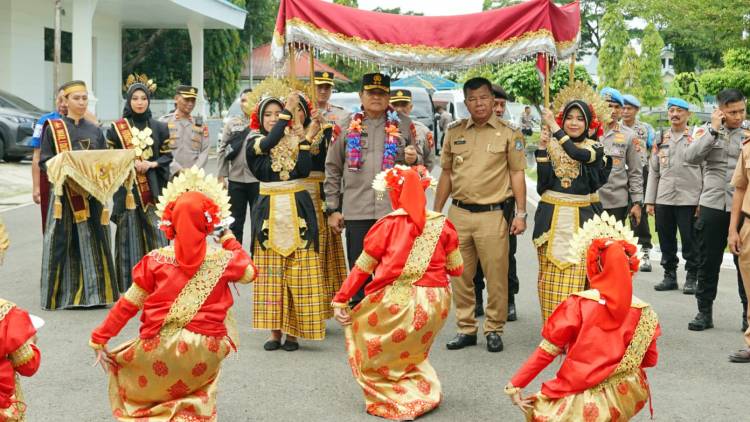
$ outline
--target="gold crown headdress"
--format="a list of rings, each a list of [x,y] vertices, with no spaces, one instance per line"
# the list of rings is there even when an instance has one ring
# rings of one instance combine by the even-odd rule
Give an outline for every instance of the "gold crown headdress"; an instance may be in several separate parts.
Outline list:
[[[128,76],[124,85],[123,89],[126,93],[130,88],[130,87],[136,84],[141,84],[145,86],[148,90],[149,94],[153,94],[157,88],[157,84],[145,74],[141,74],[133,73]]]
[[[378,173],[373,180],[372,187],[375,191],[378,199],[382,199],[385,192],[389,189],[394,189],[396,185],[400,185],[404,183],[404,177],[400,172],[409,170],[413,168],[411,167],[403,165],[396,165],[392,168],[384,170]],[[424,187],[426,183],[430,184],[426,187],[435,189],[437,185],[437,181],[433,178],[427,169],[423,166],[420,165],[413,167],[419,175]]]
[[[589,85],[582,81],[575,81],[561,90],[555,97],[551,106],[551,111],[556,115],[564,109],[565,105],[574,100],[580,100],[585,102],[591,106],[596,114],[596,118],[604,125],[608,124],[611,120],[611,113],[608,103]]]
[[[570,262],[577,263],[583,258],[585,258],[589,247],[594,239],[603,238],[617,240],[622,240],[635,246],[637,251],[636,256],[640,256],[641,249],[638,240],[633,231],[616,218],[605,211],[602,215],[596,215],[591,219],[585,222],[583,226],[574,234],[570,242],[570,252],[568,259]]]
[[[161,219],[168,204],[178,199],[180,195],[186,192],[199,192],[205,195],[219,207],[219,216],[220,222],[216,227],[225,227],[231,223],[229,197],[227,191],[222,184],[215,176],[206,174],[204,170],[194,166],[190,168],[182,170],[163,190],[158,202],[156,212],[157,216]]]
[[[274,97],[284,101],[286,96],[293,91],[300,91],[307,99],[312,98],[312,86],[296,79],[268,77],[255,86],[249,95],[244,110],[245,114],[251,115],[255,109],[256,105],[263,99],[269,97]]]

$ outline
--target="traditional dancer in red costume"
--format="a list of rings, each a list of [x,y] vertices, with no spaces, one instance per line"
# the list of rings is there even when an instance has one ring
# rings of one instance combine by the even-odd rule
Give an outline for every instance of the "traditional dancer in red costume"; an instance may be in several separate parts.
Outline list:
[[[575,261],[586,251],[587,273],[591,289],[573,294],[558,306],[547,321],[542,332],[543,340],[537,349],[512,378],[504,390],[524,412],[528,421],[627,421],[643,408],[650,397],[650,388],[643,368],[656,366],[658,356],[656,338],[661,334],[657,316],[650,306],[632,295],[632,274],[639,269],[637,241],[630,230],[605,213],[602,217],[596,216],[579,230],[572,241]],[[526,386],[563,351],[566,355],[555,378],[542,384],[541,392],[523,399],[521,389]]]
[[[379,191],[389,190],[394,212],[380,219],[365,236],[363,252],[333,301],[336,319],[345,326],[346,348],[353,375],[364,391],[367,413],[394,420],[411,420],[438,407],[442,398],[441,386],[435,371],[427,359],[433,341],[443,326],[450,310],[451,298],[448,276],[459,276],[463,270],[463,263],[458,248],[458,238],[454,226],[441,214],[425,210],[426,198],[424,191],[432,182],[423,166],[412,168],[397,166],[378,175],[372,186]],[[366,297],[349,313],[348,302],[374,271],[374,278],[365,288]]]
[[[39,349],[35,346],[36,332],[29,315],[25,310],[18,308],[15,304],[0,298],[0,422],[18,422],[25,421],[25,413],[26,407],[18,379],[18,375],[31,376],[35,374],[39,367],[41,358]],[[0,264],[2,262],[5,252],[9,246],[9,242],[4,224],[0,220]]]
[[[229,207],[227,193],[215,178],[205,176],[203,171],[194,167],[181,173],[163,191],[157,211],[161,219],[161,227],[173,244],[150,252],[133,268],[133,284],[112,309],[103,323],[93,331],[90,344],[96,351],[98,360],[110,374],[109,394],[114,417],[121,421],[146,420],[154,422],[177,421],[215,421],[217,384],[221,363],[234,347],[231,324],[226,315],[233,302],[229,282],[249,283],[257,274],[251,259],[228,230],[223,231],[221,247],[208,245],[207,238],[218,226],[228,226]],[[142,310],[140,336],[109,352],[105,346],[139,310]]]

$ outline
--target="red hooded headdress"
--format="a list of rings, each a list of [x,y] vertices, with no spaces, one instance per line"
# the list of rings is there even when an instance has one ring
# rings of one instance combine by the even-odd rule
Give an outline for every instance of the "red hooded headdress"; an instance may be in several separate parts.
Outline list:
[[[429,173],[423,166],[407,167],[398,166],[385,171],[384,177],[391,201],[393,210],[401,208],[406,211],[410,219],[415,225],[420,235],[426,223],[426,200],[425,189],[430,186],[431,180]]]
[[[591,288],[598,290],[607,310],[607,316],[601,319],[598,324],[603,330],[609,330],[619,327],[626,317],[632,302],[632,277],[639,267],[639,260],[637,256],[637,247],[627,241],[604,238],[599,238],[592,241],[588,249],[586,258],[587,274]]]

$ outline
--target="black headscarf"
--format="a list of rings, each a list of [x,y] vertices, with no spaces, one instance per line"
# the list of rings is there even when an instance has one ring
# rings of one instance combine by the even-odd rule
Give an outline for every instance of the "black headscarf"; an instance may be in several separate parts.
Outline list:
[[[303,127],[307,127],[311,122],[310,111],[310,106],[308,101],[306,97],[300,94],[298,99],[300,99],[299,104],[303,111],[305,115],[305,119],[303,123]]]
[[[574,100],[566,104],[563,111],[562,116],[562,120],[559,126],[564,126],[564,123],[568,115],[572,109],[576,108],[580,110],[584,116],[585,128],[582,134],[577,137],[573,137],[568,134],[571,140],[575,142],[580,142],[589,137],[588,132],[589,132],[589,128],[593,118],[589,105],[585,102],[580,100]]]
[[[258,110],[257,115],[259,126],[259,130],[263,135],[267,135],[268,131],[264,127],[263,117],[265,109],[269,104],[274,103],[279,105],[283,111],[284,106],[283,102],[279,98],[273,97],[267,97],[262,99],[258,105]]]
[[[126,94],[126,99],[123,111],[123,117],[126,118],[132,119],[134,123],[138,126],[138,124],[147,124],[149,120],[152,116],[150,108],[150,93],[147,87],[144,84],[136,83],[131,85]],[[131,102],[133,94],[139,90],[145,93],[148,103],[146,111],[139,114],[134,112],[131,107]]]

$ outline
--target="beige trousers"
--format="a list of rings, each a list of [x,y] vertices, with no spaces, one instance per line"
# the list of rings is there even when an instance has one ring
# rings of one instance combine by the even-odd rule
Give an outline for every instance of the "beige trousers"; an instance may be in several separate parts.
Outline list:
[[[485,321],[483,330],[486,335],[492,332],[502,333],[507,317],[508,273],[508,254],[509,248],[508,225],[501,210],[486,212],[474,213],[452,205],[447,215],[458,231],[459,248],[464,264],[464,271],[460,277],[451,277],[459,333],[474,335],[478,332],[478,325],[474,314],[476,302],[473,281],[479,260],[485,275],[487,292],[487,305],[485,309]]]

